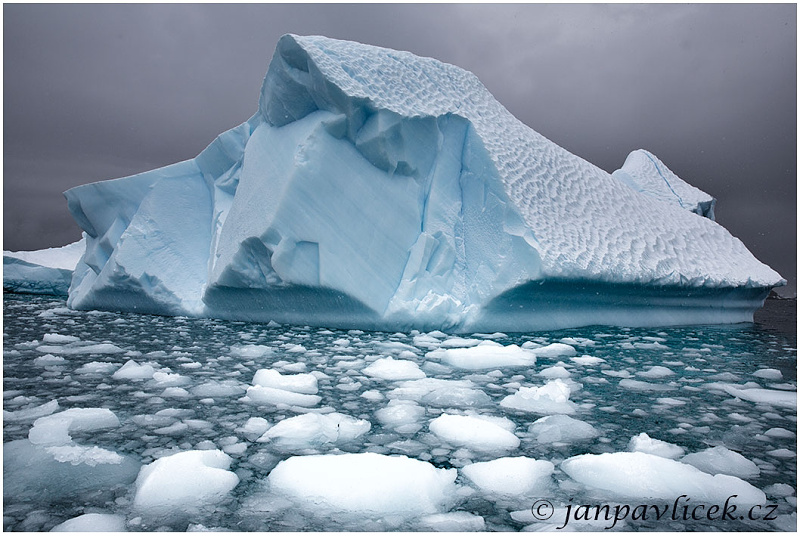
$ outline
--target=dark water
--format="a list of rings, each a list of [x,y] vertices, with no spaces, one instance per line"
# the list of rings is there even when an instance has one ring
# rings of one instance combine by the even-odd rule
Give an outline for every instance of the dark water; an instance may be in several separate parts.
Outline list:
[[[321,515],[306,503],[286,504],[265,492],[264,480],[277,461],[295,454],[249,438],[240,427],[254,416],[273,423],[298,414],[297,409],[240,400],[259,368],[321,373],[318,410],[342,413],[371,422],[369,432],[346,444],[309,444],[301,453],[369,452],[406,455],[446,469],[512,455],[552,461],[556,468],[546,498],[557,507],[589,501],[620,501],[572,481],[558,466],[564,459],[581,454],[626,451],[630,438],[643,432],[692,452],[723,445],[757,464],[760,474],[746,481],[767,493],[767,501],[776,506],[777,521],[628,520],[623,530],[788,530],[796,524],[796,495],[775,483],[797,487],[796,438],[764,434],[773,428],[796,434],[796,409],[739,399],[725,391],[723,385],[796,392],[796,300],[769,300],[752,324],[643,329],[595,327],[526,334],[474,335],[506,344],[549,344],[569,337],[578,353],[603,359],[600,363],[579,366],[568,357],[538,358],[535,367],[476,371],[451,368],[425,355],[448,336],[436,334],[433,347],[416,333],[361,332],[142,315],[69,311],[58,298],[8,294],[4,295],[4,410],[14,413],[57,400],[60,408],[108,408],[119,417],[120,428],[73,434],[73,441],[129,455],[143,465],[181,450],[226,448],[240,481],[228,499],[190,517],[152,520],[131,508],[136,487],[130,482],[95,490],[62,493],[70,482],[43,484],[20,469],[20,460],[4,456],[4,480],[26,488],[26,494],[4,497],[5,530],[41,531],[86,512],[114,513],[124,518],[129,530],[182,530],[205,527],[228,531],[313,530],[421,530],[415,519],[363,521],[358,513],[333,517]],[[425,408],[418,430],[401,432],[382,424],[374,415],[395,395],[398,382],[367,377],[361,370],[379,355],[415,361],[430,379],[469,380],[481,397],[441,404],[416,401]],[[502,407],[498,402],[523,386],[542,386],[547,380],[538,373],[551,366],[563,366],[578,386],[570,395],[578,410],[572,417],[593,425],[600,436],[589,442],[541,445],[526,428],[543,415]],[[468,410],[513,421],[521,446],[511,453],[473,452],[448,446],[429,431],[428,423],[442,413],[462,413]],[[484,518],[484,530],[553,530],[558,526],[528,519],[533,497],[501,500],[478,490],[446,507]],[[171,379],[115,380],[112,373],[131,358],[173,375]],[[4,420],[3,442],[26,439],[33,420]],[[212,398],[194,389],[206,383],[238,386],[238,394]],[[115,353],[80,352],[92,342],[115,346]],[[46,333],[78,337],[74,343],[46,343]],[[273,350],[260,356],[236,350],[256,345],[267,345]],[[653,365],[670,369],[662,378],[647,375]],[[62,362],[35,361],[47,354],[65,357]],[[606,525],[575,525],[578,530],[603,530]],[[780,370],[780,377],[763,375],[763,369]],[[469,486],[462,475],[457,483]]]

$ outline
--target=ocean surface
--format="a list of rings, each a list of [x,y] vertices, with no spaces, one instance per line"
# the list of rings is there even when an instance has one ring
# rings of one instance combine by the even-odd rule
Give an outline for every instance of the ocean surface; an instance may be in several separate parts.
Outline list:
[[[67,520],[89,512],[121,515],[128,530],[305,531],[372,530],[427,530],[435,520],[357,511],[331,512],[300,497],[283,497],[268,488],[267,477],[278,462],[296,455],[369,452],[405,456],[447,469],[458,468],[457,491],[438,511],[467,513],[440,519],[449,530],[556,530],[567,521],[570,529],[603,531],[611,522],[565,519],[567,505],[668,504],[674,501],[645,499],[623,488],[600,490],[567,475],[560,463],[572,456],[627,451],[633,437],[643,433],[694,454],[721,445],[754,463],[758,472],[741,479],[765,493],[772,512],[769,520],[755,519],[630,518],[619,521],[613,530],[740,530],[796,530],[797,407],[782,394],[771,402],[770,393],[796,393],[797,372],[796,300],[768,300],[752,324],[644,329],[595,327],[523,334],[479,334],[457,337],[439,333],[380,333],[213,320],[68,310],[62,298],[5,293],[3,306],[4,490],[4,529],[11,531],[46,531]],[[183,450],[224,449],[240,482],[225,498],[191,512],[154,516],[135,508],[136,487],[130,474],[117,483],[107,473],[92,482],[103,466],[89,457],[48,479],[48,464],[27,464],[22,454],[33,423],[55,399],[59,408],[107,408],[117,416],[120,425],[95,431],[73,431],[70,445],[95,446],[145,464]],[[464,477],[462,467],[506,456],[523,456],[553,462],[554,472],[537,492],[514,496],[490,491]],[[540,387],[557,379],[567,387],[568,400],[553,401],[555,409],[594,427],[596,437],[545,442],[530,425],[551,411],[544,407],[514,408],[500,402],[528,387]],[[482,448],[452,444],[429,428],[432,420],[444,414],[500,417],[520,440],[518,448]],[[330,440],[321,435],[258,442],[266,427],[307,412],[339,413],[369,422],[369,431],[343,440]],[[442,359],[438,349],[475,347],[482,340],[536,350],[557,342],[575,351],[539,354],[533,366],[464,368]],[[275,369],[285,375],[315,373],[320,400],[315,404],[269,402],[246,393],[259,369]],[[387,357],[415,363],[428,379],[454,381],[438,391],[390,374],[384,378],[364,372],[371,363]],[[378,412],[397,399],[419,408],[398,418]],[[557,515],[538,520],[530,511],[536,500],[548,500]],[[145,367],[139,379],[114,375],[129,360]],[[735,396],[749,390],[766,396]],[[646,478],[669,480],[670,475],[656,474]]]

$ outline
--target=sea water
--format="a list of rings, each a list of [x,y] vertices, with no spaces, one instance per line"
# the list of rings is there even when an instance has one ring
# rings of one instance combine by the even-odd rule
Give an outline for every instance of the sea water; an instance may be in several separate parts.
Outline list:
[[[756,388],[785,393],[796,392],[796,301],[768,300],[753,324],[642,329],[597,326],[549,332],[463,335],[367,332],[189,318],[68,310],[62,298],[9,294],[4,296],[3,370],[4,444],[27,438],[34,421],[23,413],[57,399],[58,408],[109,408],[120,420],[118,428],[71,433],[73,442],[127,455],[144,465],[180,451],[222,449],[229,455],[239,482],[226,499],[191,516],[151,519],[133,509],[135,485],[130,483],[91,493],[61,493],[71,482],[27,481],[16,459],[4,454],[4,478],[33,488],[4,498],[4,529],[14,531],[46,531],[68,519],[90,512],[120,515],[130,530],[188,530],[249,531],[422,530],[413,518],[390,522],[353,512],[328,517],[264,491],[265,479],[277,463],[294,455],[367,452],[406,456],[443,468],[456,468],[505,456],[523,456],[553,463],[552,483],[540,497],[499,498],[476,487],[459,471],[459,491],[446,508],[484,523],[454,526],[487,530],[559,530],[568,506],[654,503],[649,499],[602,493],[573,481],[559,465],[574,455],[626,451],[639,433],[680,447],[685,455],[722,445],[757,465],[759,474],[745,480],[765,493],[775,512],[768,519],[627,518],[613,528],[627,530],[794,530],[796,526],[796,405],[738,398],[734,393]],[[542,386],[556,378],[569,386],[570,417],[592,426],[596,432],[592,439],[541,442],[528,426],[548,413],[517,409],[500,402],[524,388]],[[369,431],[345,441],[296,443],[258,440],[260,431],[244,426],[254,416],[271,425],[306,412],[339,413],[370,423]],[[428,378],[466,382],[467,390],[411,399],[418,408],[405,414],[400,425],[379,412],[402,394],[403,381],[364,372],[372,364],[387,357],[412,362]],[[429,424],[444,413],[505,418],[520,441],[518,448],[494,450],[450,444],[432,431]],[[474,346],[478,340],[537,349],[555,343],[572,346],[574,353],[539,354],[534,365],[472,369],[455,367],[437,358],[436,349]],[[316,374],[319,401],[309,406],[253,401],[246,393],[260,369],[274,369],[284,374]],[[532,516],[530,508],[537,499],[547,500],[559,514],[545,521]],[[130,361],[154,368],[138,379],[113,374]],[[569,523],[571,530],[603,530],[612,524],[601,520],[593,524]]]

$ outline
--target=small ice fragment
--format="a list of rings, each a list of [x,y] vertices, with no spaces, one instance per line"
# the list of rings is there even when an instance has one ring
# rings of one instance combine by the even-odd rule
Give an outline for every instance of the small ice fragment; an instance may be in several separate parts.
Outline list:
[[[713,474],[717,474],[721,473],[738,477],[744,479],[751,479],[759,476],[760,471],[757,465],[740,454],[730,450],[723,446],[718,446],[698,452],[689,454],[683,457],[680,461],[691,465],[706,473]]]

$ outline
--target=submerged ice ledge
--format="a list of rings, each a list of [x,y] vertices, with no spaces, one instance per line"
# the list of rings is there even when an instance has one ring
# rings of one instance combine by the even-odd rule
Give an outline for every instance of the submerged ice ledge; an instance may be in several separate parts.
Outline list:
[[[713,221],[715,199],[682,181],[651,153],[634,150],[620,170],[611,175],[561,148],[518,121],[466,70],[408,53],[326,38],[286,35],[279,42],[262,87],[257,113],[243,124],[223,134],[194,159],[130,177],[80,186],[65,193],[71,213],[85,232],[86,250],[74,273],[68,299],[69,307],[283,322],[346,328],[528,331],[593,324],[664,325],[750,321],[771,287],[785,283],[778,274],[755,259],[742,243]]]

